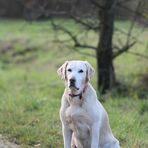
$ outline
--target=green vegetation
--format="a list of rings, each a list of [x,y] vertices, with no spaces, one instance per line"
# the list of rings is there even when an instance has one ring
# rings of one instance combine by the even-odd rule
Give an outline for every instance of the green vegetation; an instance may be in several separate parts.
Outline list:
[[[25,148],[32,147],[39,144],[41,148],[53,147],[51,148],[61,148],[63,144],[61,125],[59,118],[60,101],[64,88],[64,84],[57,75],[56,72],[57,68],[66,60],[75,59],[88,60],[96,68],[95,58],[84,55],[77,52],[64,45],[68,43],[63,44],[55,42],[55,35],[49,21],[43,22],[33,22],[31,23],[20,20],[0,20],[0,98],[0,134],[8,138],[9,140],[21,145]],[[146,79],[148,71],[148,64],[147,59],[126,53],[119,57],[114,61],[118,80],[123,84],[117,89],[113,90],[112,95],[110,92],[106,96],[102,96],[106,101],[102,103],[108,112],[112,129],[114,134],[119,140],[123,148],[148,148],[148,80]],[[148,53],[148,44],[147,40],[148,36],[148,30],[144,30],[146,31],[140,35],[139,39],[142,43],[136,45],[130,50],[138,52],[145,55]],[[123,29],[127,29],[129,25],[129,22],[118,22],[115,24]],[[97,42],[96,35],[92,32],[88,36],[89,40],[93,39],[93,43]],[[75,31],[75,27],[72,21],[64,23]],[[87,53],[96,54],[91,50],[82,50],[82,52]],[[58,37],[67,39],[66,37],[61,31]],[[96,88],[96,76],[92,81],[94,87]],[[137,31],[140,29],[137,25]]]

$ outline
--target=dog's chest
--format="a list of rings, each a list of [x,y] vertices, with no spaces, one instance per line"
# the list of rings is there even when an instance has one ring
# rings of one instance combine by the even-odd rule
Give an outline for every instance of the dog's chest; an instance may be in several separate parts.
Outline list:
[[[88,113],[86,109],[82,108],[82,106],[76,105],[72,105],[68,107],[65,112],[65,119],[68,127],[78,136],[82,138],[86,138],[84,137],[87,136],[89,134],[92,122],[91,118]]]
[[[83,103],[84,105],[84,98],[77,97],[71,98],[73,97],[69,97],[68,100],[69,103],[71,107],[74,106],[72,107],[77,107],[78,108],[82,106]]]

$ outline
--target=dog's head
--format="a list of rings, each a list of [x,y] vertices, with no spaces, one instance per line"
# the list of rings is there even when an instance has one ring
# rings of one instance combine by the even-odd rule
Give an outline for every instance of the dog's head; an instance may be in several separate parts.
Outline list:
[[[69,90],[78,92],[82,92],[85,87],[85,86],[90,80],[94,73],[94,70],[92,66],[86,61],[67,61],[58,69],[57,73],[58,71],[58,73],[61,77],[61,78],[65,80],[65,82],[66,86]]]

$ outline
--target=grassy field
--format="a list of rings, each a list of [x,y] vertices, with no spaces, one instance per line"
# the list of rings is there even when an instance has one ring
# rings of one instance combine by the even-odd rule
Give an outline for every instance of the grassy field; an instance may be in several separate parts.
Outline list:
[[[38,146],[42,148],[63,148],[63,142],[61,130],[61,124],[59,118],[60,99],[63,92],[64,86],[62,80],[57,76],[56,71],[59,66],[66,60],[75,59],[88,60],[96,69],[96,63],[95,58],[81,54],[67,46],[64,46],[68,43],[61,44],[56,42],[55,32],[53,31],[49,21],[41,22],[27,22],[20,20],[0,20],[0,133],[10,141],[14,142],[20,145],[24,148],[26,148]],[[114,135],[119,139],[122,148],[148,148],[148,81],[145,76],[148,72],[148,59],[143,58],[126,53],[119,57],[114,61],[117,77],[117,78],[122,84],[118,90],[113,90],[113,92],[101,97],[106,100],[103,104],[109,114],[110,122]],[[148,56],[148,30],[146,30],[140,35],[139,39],[142,43],[135,45],[131,50]],[[93,44],[97,43],[96,33],[90,32],[88,35],[88,40]],[[116,26],[126,30],[129,26],[129,22],[116,22]],[[73,21],[66,21],[66,25],[74,31],[79,27],[74,25]],[[61,32],[57,35],[62,39],[68,38]],[[85,53],[95,54],[95,52],[90,50],[81,50]],[[96,88],[96,76],[92,81],[94,87]],[[138,25],[135,30],[137,33],[139,29]],[[117,34],[120,38],[124,38],[123,36]],[[113,40],[117,40],[116,35]]]

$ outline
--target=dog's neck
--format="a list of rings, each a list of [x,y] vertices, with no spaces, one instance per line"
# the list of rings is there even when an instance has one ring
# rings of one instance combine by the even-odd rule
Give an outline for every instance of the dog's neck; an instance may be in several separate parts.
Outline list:
[[[77,95],[69,93],[68,95],[72,98],[79,97],[79,99],[82,99],[82,93],[76,94]]]

